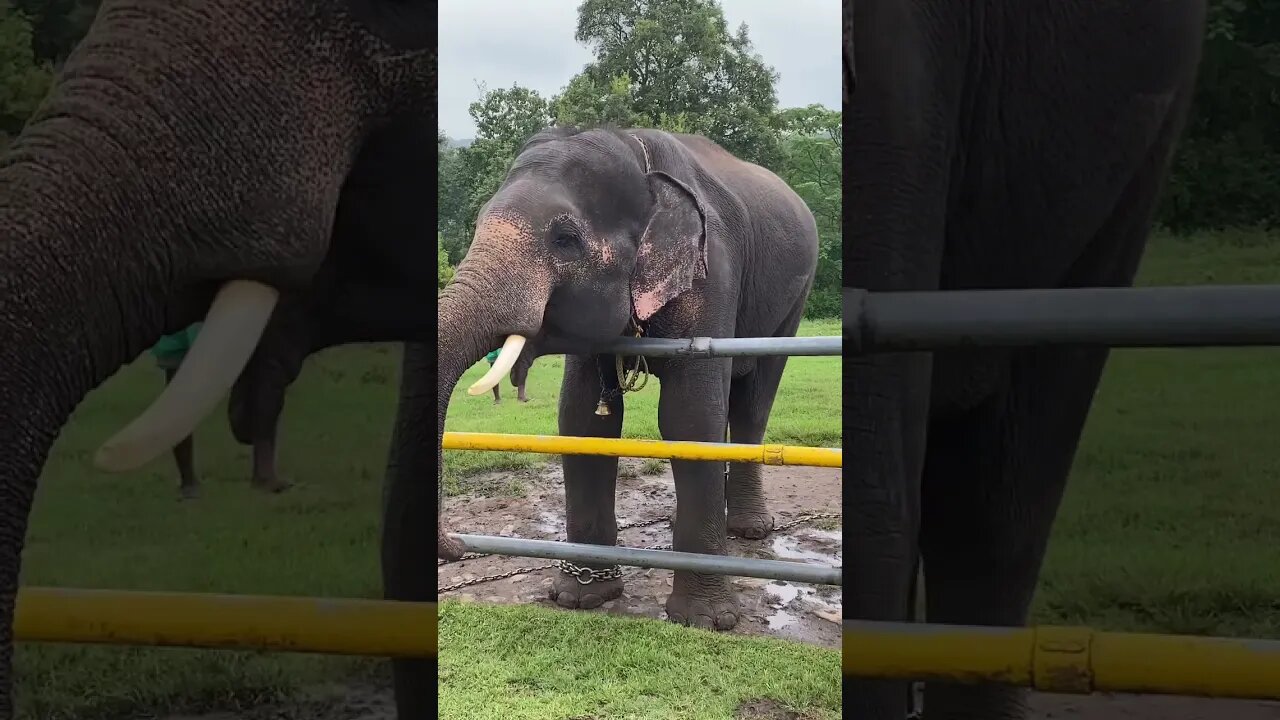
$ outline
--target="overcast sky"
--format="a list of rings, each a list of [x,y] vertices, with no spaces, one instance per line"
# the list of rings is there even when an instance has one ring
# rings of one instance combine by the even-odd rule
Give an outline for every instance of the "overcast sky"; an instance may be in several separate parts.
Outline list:
[[[489,90],[509,87],[514,83],[538,91],[545,99],[559,93],[568,80],[593,58],[588,49],[574,40],[579,0],[439,0],[439,126],[451,139],[474,138],[475,128],[466,108],[481,96],[475,84],[482,81]],[[842,3],[837,0],[720,0],[731,32],[745,21],[756,52],[781,75],[776,87],[780,107],[794,107],[817,103],[836,110],[841,104],[840,40]]]

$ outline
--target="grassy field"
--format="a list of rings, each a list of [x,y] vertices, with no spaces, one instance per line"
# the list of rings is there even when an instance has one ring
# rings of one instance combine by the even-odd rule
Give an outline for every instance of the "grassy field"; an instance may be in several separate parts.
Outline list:
[[[1231,349],[1127,349],[1113,353],[1091,414],[1054,533],[1034,611],[1040,621],[1088,623],[1112,629],[1280,637],[1280,495],[1280,455],[1275,438],[1280,427],[1280,350],[1269,348]],[[1280,283],[1280,236],[1257,233],[1229,233],[1186,240],[1156,238],[1139,275],[1141,285]]]
[[[377,597],[377,509],[398,380],[398,350],[391,346],[337,348],[312,358],[290,394],[281,429],[280,472],[300,485],[281,496],[265,496],[248,488],[249,453],[231,440],[222,408],[197,432],[196,463],[206,487],[199,502],[176,503],[176,476],[167,457],[136,474],[114,477],[93,472],[89,461],[96,446],[155,396],[162,384],[161,374],[146,355],[87,397],[56,444],[41,481],[24,560],[23,584],[190,591]],[[20,700],[25,717],[60,718],[136,717],[129,710],[173,711],[258,703],[310,683],[380,671],[381,664],[333,658],[249,653],[32,645],[18,648]],[[839,445],[838,358],[804,358],[791,361],[770,433],[778,442]],[[529,405],[517,404],[509,387],[503,404],[495,408],[488,397],[471,398],[460,388],[451,409],[450,428],[554,433],[555,398],[559,384],[559,359],[544,358],[533,368]],[[656,382],[628,401],[627,434],[654,437]],[[450,475],[504,466],[521,466],[544,457],[450,452],[462,462]],[[810,671],[834,684],[835,671],[814,661],[795,667],[771,664],[779,654],[770,650],[750,667],[806,677]],[[447,639],[453,625],[440,628],[446,648],[460,648],[452,665],[462,667],[478,657]],[[720,647],[746,654],[755,645],[736,637]],[[809,334],[837,334],[837,323],[805,325]],[[635,644],[666,636],[660,624],[652,637],[639,633]],[[464,378],[463,389],[486,367],[482,362]],[[767,671],[753,687],[771,689]],[[821,708],[830,698],[814,697]]]
[[[766,698],[789,707],[806,709],[802,720],[826,720],[840,717],[839,653],[811,646],[765,638],[746,639],[708,631],[683,629],[667,623],[590,614],[574,614],[533,607],[488,607],[449,601],[440,607],[441,646],[466,650],[441,654],[439,676],[450,690],[440,695],[440,717],[452,720],[546,720],[554,718],[627,718],[633,720],[733,720],[740,704]]]
[[[248,452],[231,441],[222,411],[206,422],[197,436],[197,461],[207,487],[198,503],[176,503],[176,479],[166,460],[127,477],[95,474],[88,463],[96,445],[147,403],[161,387],[160,374],[145,357],[89,396],[61,437],[43,475],[25,556],[23,584],[374,597],[379,594],[376,564],[377,508],[397,378],[396,352],[388,347],[334,349],[312,358],[290,396],[282,428],[281,469],[301,485],[282,496],[265,497],[248,488]],[[1035,610],[1039,619],[1120,628],[1280,637],[1280,453],[1274,448],[1280,357],[1274,350],[1117,351],[1108,369],[1054,536]],[[25,717],[70,718],[136,717],[136,707],[156,711],[253,704],[304,685],[381,671],[381,664],[310,656],[62,646],[21,646],[18,652],[20,700]],[[527,665],[494,674],[487,649],[523,646],[531,621],[574,624],[560,635],[603,632],[607,620],[578,614],[545,617],[517,608],[507,622],[469,623],[470,612],[497,618],[500,612],[467,607],[442,619],[443,667],[467,694],[453,695],[455,703],[518,687],[545,689],[536,702],[570,702],[564,688],[594,681],[590,674],[570,676],[568,663],[552,668],[548,655],[526,656]],[[1186,241],[1158,238],[1147,255],[1143,283],[1280,282],[1280,238],[1239,233]],[[724,671],[754,678],[707,701],[717,714],[748,692],[818,708],[831,707],[832,697],[810,679],[831,676],[831,654],[806,655],[802,663],[776,649],[758,653],[744,638],[726,638],[684,646],[670,666],[687,675],[702,651],[726,659]],[[770,430],[771,441],[828,446],[838,444],[839,395],[832,387],[835,359],[793,359]],[[558,373],[549,357],[533,367],[530,405],[519,405],[508,385],[501,406],[458,392],[449,419],[449,429],[553,433]],[[677,643],[667,626],[654,623],[609,652],[621,668],[652,668],[647,642]],[[450,454],[450,475],[456,481],[479,469],[533,463],[532,457]],[[652,387],[628,400],[627,435],[655,437]],[[654,692],[638,672],[611,689],[615,711]],[[697,676],[677,687],[720,688]],[[805,328],[814,335],[836,333],[835,324]],[[505,707],[502,718],[518,718],[527,708]],[[655,696],[680,701],[689,694]]]

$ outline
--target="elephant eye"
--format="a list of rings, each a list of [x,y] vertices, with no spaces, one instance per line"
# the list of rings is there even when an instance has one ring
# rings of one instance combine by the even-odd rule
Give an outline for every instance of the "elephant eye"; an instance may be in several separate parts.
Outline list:
[[[561,217],[552,223],[549,234],[549,240],[552,246],[559,250],[571,250],[579,247],[581,243],[581,234],[573,222],[566,217]]]

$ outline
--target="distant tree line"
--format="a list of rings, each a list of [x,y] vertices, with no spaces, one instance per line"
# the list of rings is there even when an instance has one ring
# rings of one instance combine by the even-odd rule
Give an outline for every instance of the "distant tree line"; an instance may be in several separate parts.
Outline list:
[[[1160,223],[1178,232],[1241,225],[1274,227],[1280,224],[1280,0],[1210,0],[1205,50],[1191,116],[1179,148],[1160,212]]]

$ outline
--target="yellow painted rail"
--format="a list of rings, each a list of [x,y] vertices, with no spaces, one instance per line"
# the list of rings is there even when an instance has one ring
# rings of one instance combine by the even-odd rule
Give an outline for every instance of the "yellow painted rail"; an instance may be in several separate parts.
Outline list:
[[[962,683],[998,683],[1031,687],[1044,692],[1086,694],[1093,692],[1116,692],[1280,700],[1280,641],[1107,632],[1072,627],[988,628],[901,623],[844,622],[842,664],[845,676],[893,679],[945,680]]]
[[[842,448],[817,448],[771,444],[757,445],[703,442],[680,442],[651,440],[459,432],[445,432],[442,447],[449,450],[501,451],[552,454],[592,455],[707,461],[756,463],[780,465],[842,468]]]
[[[47,588],[22,588],[17,595],[14,624],[16,641],[57,642],[263,650],[391,657],[435,657],[437,646],[437,604],[372,600]]]

